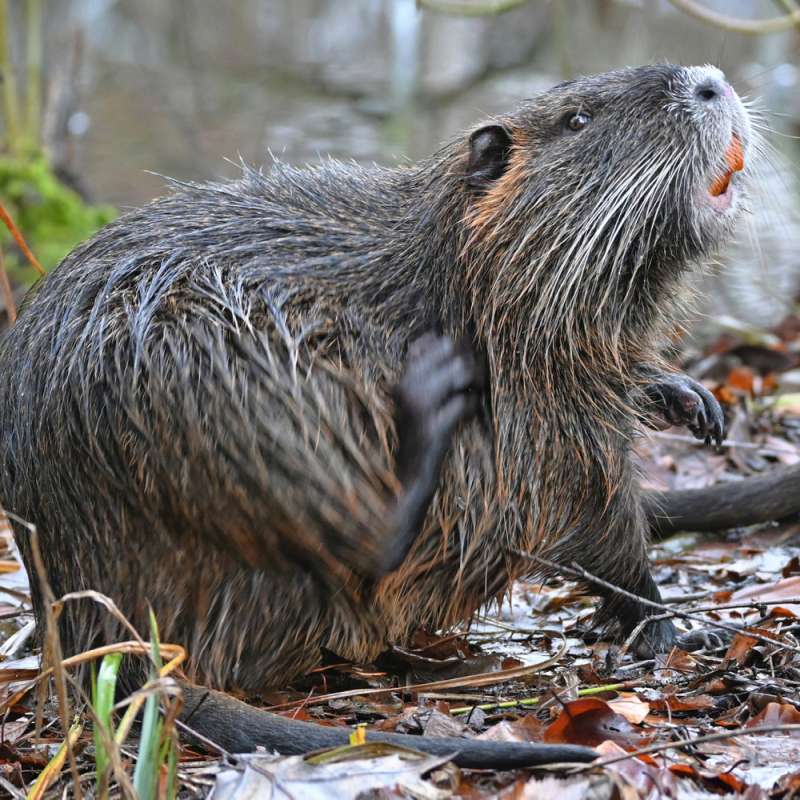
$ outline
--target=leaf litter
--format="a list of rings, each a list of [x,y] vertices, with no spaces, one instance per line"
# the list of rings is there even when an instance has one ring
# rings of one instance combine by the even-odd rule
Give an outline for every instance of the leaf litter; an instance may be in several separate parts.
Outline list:
[[[601,640],[590,628],[595,604],[565,579],[520,581],[498,606],[486,609],[468,629],[441,634],[419,631],[407,646],[392,648],[373,664],[347,664],[332,654],[325,665],[294,686],[249,700],[286,716],[327,725],[362,726],[350,746],[308,757],[255,754],[230,758],[183,740],[177,769],[179,796],[237,800],[260,796],[318,798],[395,797],[601,798],[701,797],[800,798],[800,519],[711,535],[683,533],[653,544],[653,569],[669,610],[696,612],[708,620],[743,628],[737,635],[708,642],[704,649],[690,653],[678,649],[641,661],[619,644]],[[636,451],[645,487],[670,490],[701,487],[800,463],[800,318],[792,320],[759,345],[722,338],[704,354],[685,354],[685,365],[725,403],[729,435],[720,453],[701,447],[677,428],[643,436]],[[6,519],[0,516],[0,794],[23,798],[66,738],[55,705],[47,705],[42,729],[36,732],[32,686],[39,669],[28,588]],[[596,747],[599,765],[507,771],[457,769],[449,761],[369,740],[372,730],[514,742],[564,742]],[[83,724],[74,747],[82,775],[94,769],[91,724]],[[43,796],[61,797],[71,779],[66,767]],[[113,782],[110,796],[122,796]],[[695,624],[678,619],[683,630]]]

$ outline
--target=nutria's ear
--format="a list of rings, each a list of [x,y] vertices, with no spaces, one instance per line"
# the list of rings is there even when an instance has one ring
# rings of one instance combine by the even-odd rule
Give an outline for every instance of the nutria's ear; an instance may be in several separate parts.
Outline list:
[[[497,179],[505,172],[508,162],[512,140],[509,131],[501,125],[494,124],[483,127],[473,132],[469,139],[469,156],[466,169],[466,180],[469,187],[478,189],[486,187],[490,182]]]

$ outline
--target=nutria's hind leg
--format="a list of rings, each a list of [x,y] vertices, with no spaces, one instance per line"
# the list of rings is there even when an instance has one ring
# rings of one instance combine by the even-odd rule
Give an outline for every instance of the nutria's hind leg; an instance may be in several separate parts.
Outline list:
[[[674,646],[687,651],[718,648],[729,642],[733,635],[728,631],[700,628],[679,635],[671,619],[655,619],[643,627],[633,643],[633,650],[639,658],[650,658],[659,653],[667,652]],[[647,617],[658,617],[662,613],[656,608],[611,590],[597,589],[603,598],[603,603],[595,618],[596,624],[616,623],[621,638],[626,639]],[[643,599],[661,603],[661,594],[653,579],[646,558],[634,557],[631,562],[632,571],[622,578],[603,574],[603,570],[594,569],[584,566],[587,571]]]
[[[384,564],[385,573],[391,572],[402,563],[417,537],[438,484],[442,465],[457,425],[474,414],[477,407],[479,375],[474,356],[466,345],[457,345],[449,338],[427,334],[410,346],[406,368],[396,392],[396,421],[399,444],[397,459],[397,475],[404,489],[395,509],[395,531],[393,540],[388,544]]]
[[[603,604],[597,615],[597,622],[601,623],[614,620],[618,623],[621,638],[627,638],[645,618],[659,615],[657,609],[617,593],[605,591]],[[633,644],[635,653],[642,658],[650,658],[656,653],[669,651],[677,642],[678,636],[675,627],[670,619],[661,619],[645,624]],[[645,599],[660,603],[662,598],[645,561],[638,576],[628,585],[623,585],[618,579],[615,583],[622,588]]]
[[[588,577],[584,583],[588,592],[599,596],[603,599],[593,621],[596,626],[611,627],[620,639],[626,639],[645,618],[658,615],[659,610],[630,596],[661,603],[661,595],[651,573],[647,549],[646,526],[638,494],[632,487],[627,491],[621,491],[607,508],[598,525],[600,533],[594,537],[576,534],[555,548],[553,560],[566,566],[577,565],[604,584],[594,583]],[[649,622],[638,634],[634,649],[642,657],[651,657],[654,653],[667,651],[675,644],[677,633],[670,619]],[[613,586],[623,591],[614,591]]]

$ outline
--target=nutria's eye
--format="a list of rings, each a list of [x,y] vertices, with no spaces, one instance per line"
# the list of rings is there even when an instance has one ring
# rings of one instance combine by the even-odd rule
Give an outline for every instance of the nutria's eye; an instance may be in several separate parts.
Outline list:
[[[593,120],[590,114],[580,112],[578,113],[568,115],[565,119],[565,126],[569,131],[576,132],[582,130]]]

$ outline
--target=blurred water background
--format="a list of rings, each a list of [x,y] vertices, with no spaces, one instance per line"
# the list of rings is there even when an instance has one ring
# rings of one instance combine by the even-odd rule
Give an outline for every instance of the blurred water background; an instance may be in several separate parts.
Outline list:
[[[797,182],[794,175],[800,156],[796,135],[800,132],[800,31],[749,37],[706,26],[661,0],[534,0],[506,13],[475,18],[422,9],[412,0],[60,0],[46,4],[45,45],[47,101],[43,124],[44,141],[51,160],[89,198],[123,207],[140,204],[163,192],[163,175],[196,180],[236,176],[239,157],[256,164],[269,161],[269,153],[300,165],[326,156],[391,165],[426,155],[451,136],[489,114],[500,111],[564,78],[626,65],[664,61],[719,64],[743,96],[760,97],[775,133],[771,142],[785,156],[771,176],[753,228],[763,233],[754,248],[749,233],[729,260],[739,259],[745,282],[757,279],[784,305],[800,285],[800,231],[795,216]],[[774,0],[703,0],[705,6],[734,16],[775,16],[786,2]],[[743,294],[729,281],[708,294]]]

